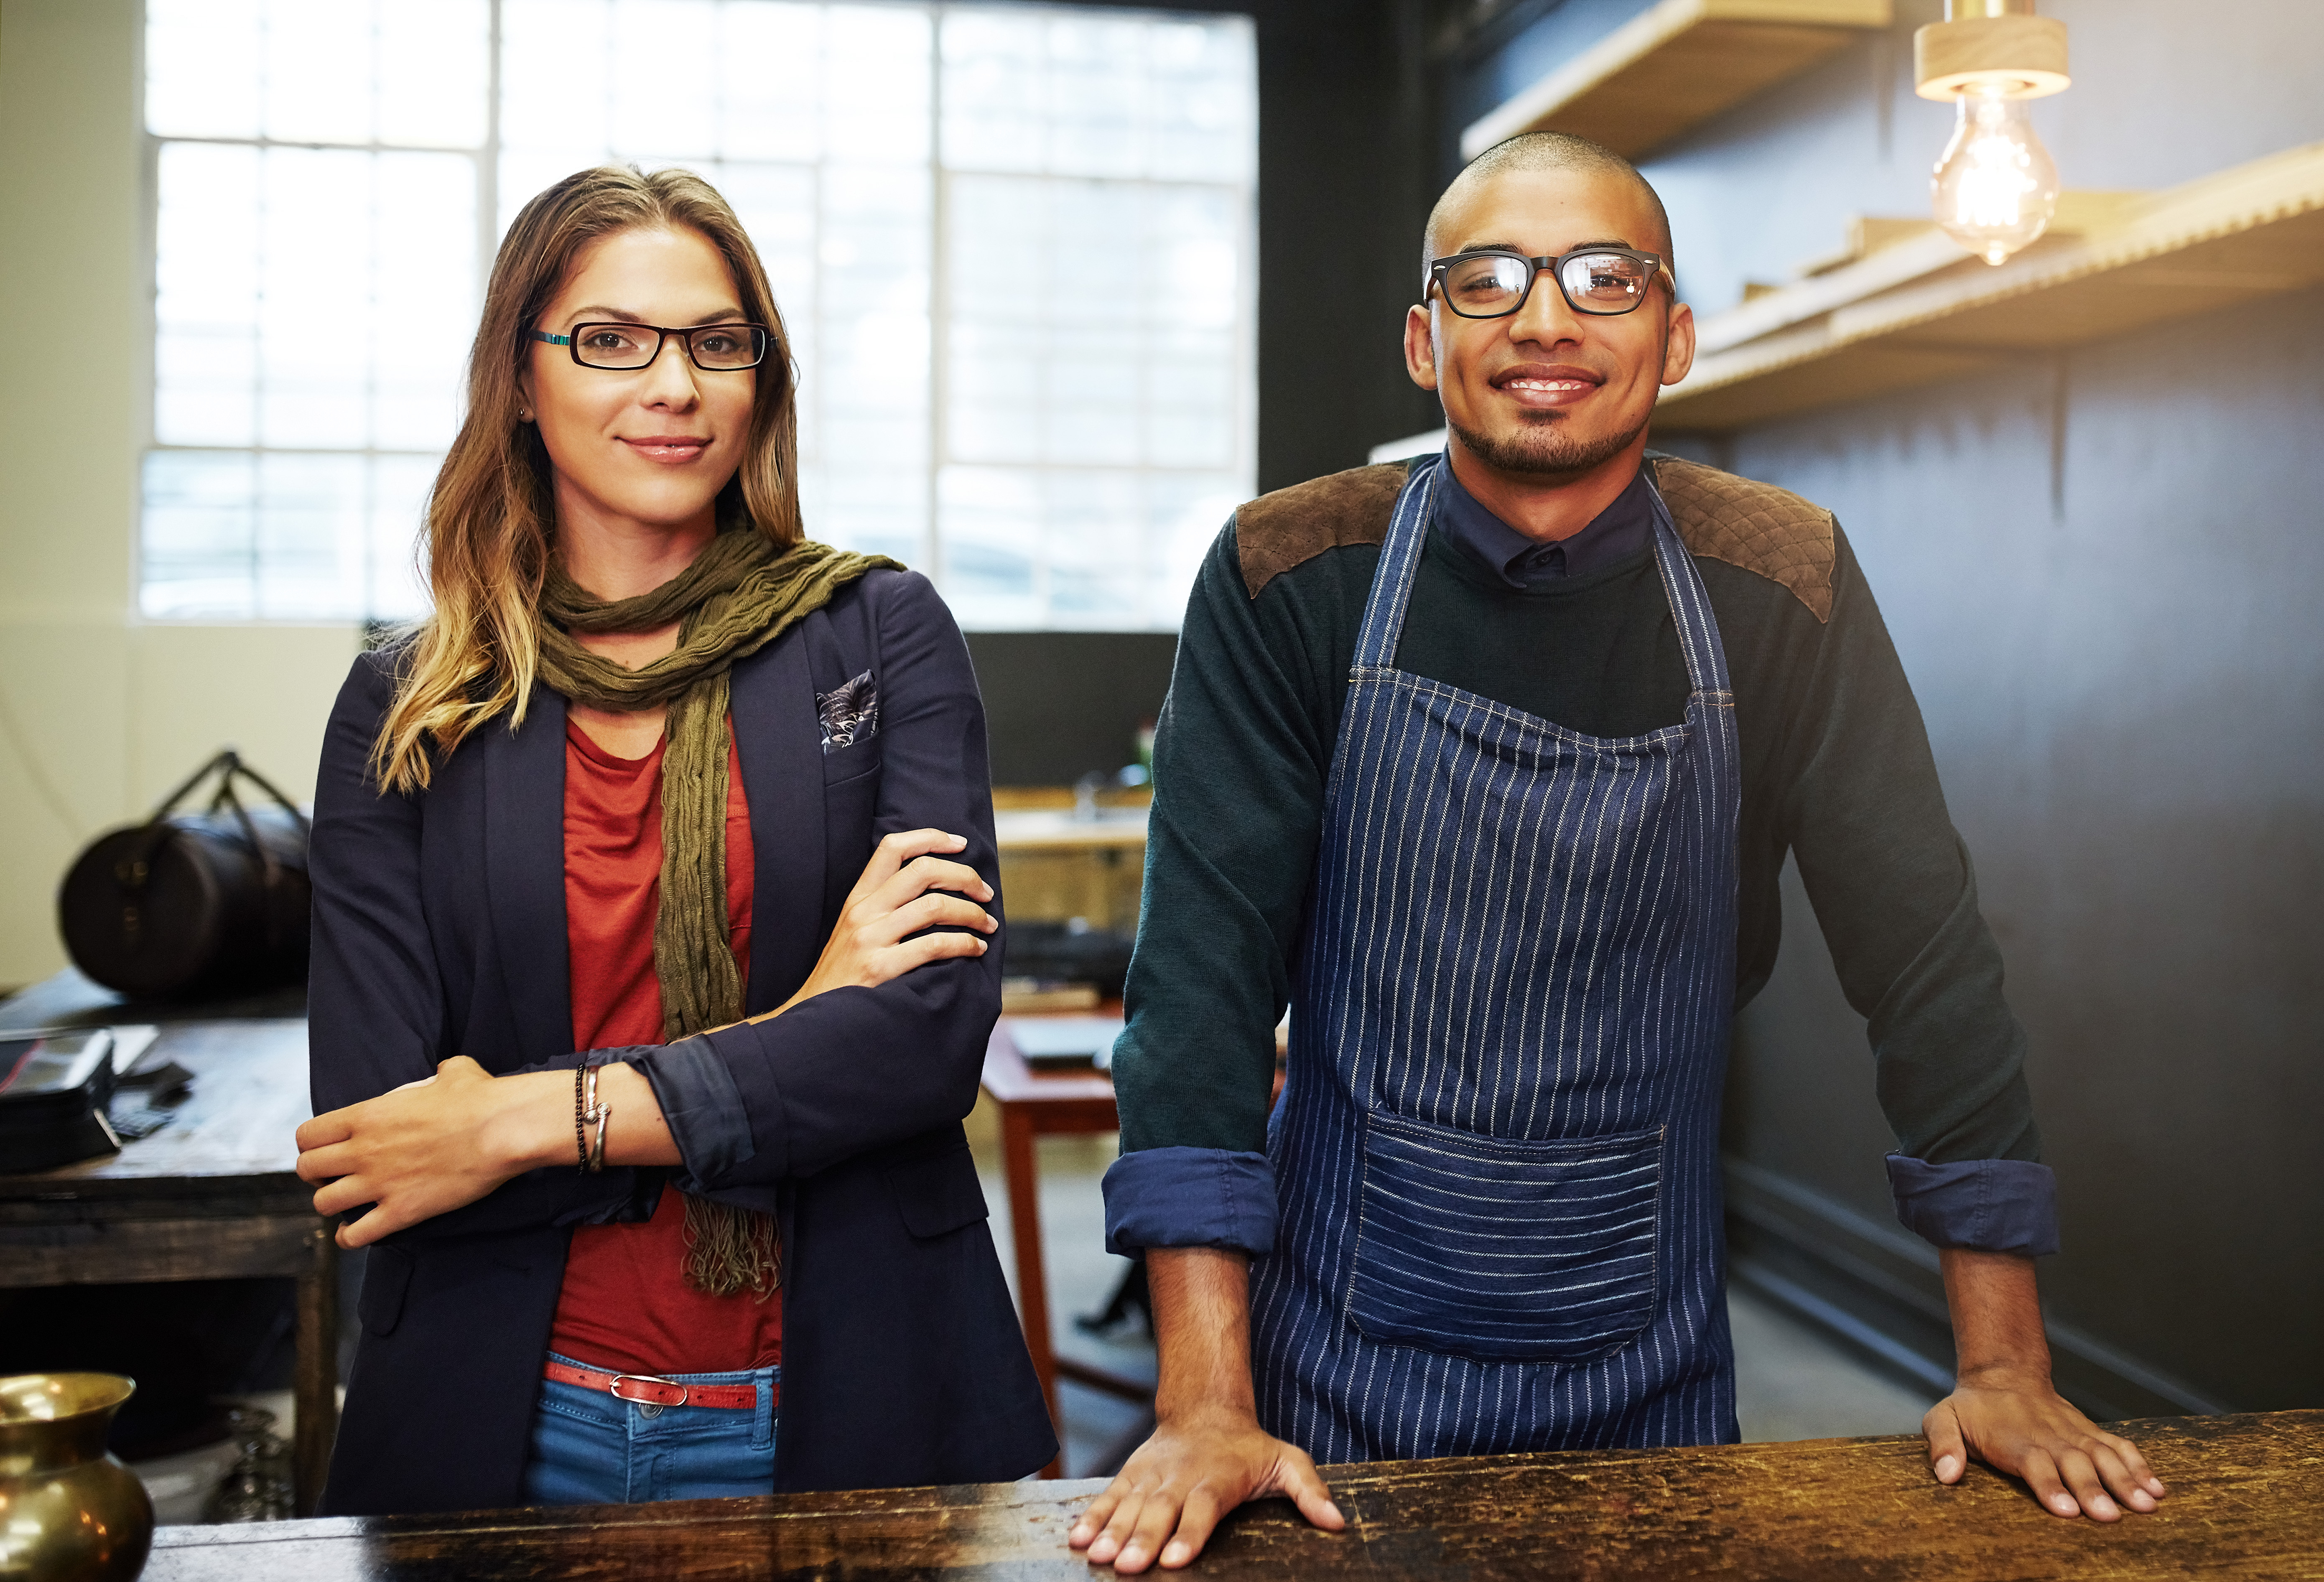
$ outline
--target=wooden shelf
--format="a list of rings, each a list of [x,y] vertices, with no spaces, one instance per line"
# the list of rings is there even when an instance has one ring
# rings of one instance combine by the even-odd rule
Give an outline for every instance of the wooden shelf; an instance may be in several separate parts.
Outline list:
[[[1465,129],[1461,143],[1465,159],[1504,139],[1529,130],[1555,130],[1587,136],[1632,159],[1839,51],[1865,29],[1886,27],[1891,20],[1891,0],[1664,0]]]
[[[2048,236],[1999,268],[1974,260],[1939,232],[1928,232],[1702,321],[1697,360],[1687,380],[1664,393],[1654,419],[1658,430],[1724,430],[1977,372],[2008,357],[2101,339],[2324,281],[2324,142],[2305,145],[2149,196],[2106,195],[2080,235]]]

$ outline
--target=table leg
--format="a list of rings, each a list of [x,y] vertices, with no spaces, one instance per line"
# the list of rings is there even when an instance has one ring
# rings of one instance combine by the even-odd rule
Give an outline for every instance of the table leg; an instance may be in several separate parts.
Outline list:
[[[1005,1103],[1000,1105],[1006,1178],[1009,1191],[1021,1323],[1028,1348],[1053,1423],[1062,1442],[1062,1423],[1057,1403],[1056,1367],[1050,1333],[1039,1220],[1032,1118],[1028,1108]],[[1047,1479],[1062,1476],[1062,1453],[1038,1475]]]
[[[335,1220],[319,1220],[315,1228],[311,1259],[297,1283],[296,1399],[293,1455],[295,1513],[302,1519],[315,1513],[323,1491],[337,1424],[338,1249],[334,1237]]]

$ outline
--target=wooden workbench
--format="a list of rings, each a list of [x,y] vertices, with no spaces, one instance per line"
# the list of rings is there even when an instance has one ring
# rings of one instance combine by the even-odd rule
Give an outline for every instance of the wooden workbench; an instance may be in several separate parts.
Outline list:
[[[337,1424],[338,1252],[330,1224],[313,1212],[311,1186],[296,1177],[295,1127],[309,1116],[307,1030],[303,1016],[273,1014],[304,1004],[298,989],[203,1007],[129,1003],[69,970],[0,1004],[0,1028],[159,1022],[158,1052],[193,1073],[191,1090],[167,1126],[113,1154],[31,1174],[0,1173],[0,1288],[283,1276],[296,1281],[296,1402],[292,1463],[298,1510],[314,1510],[323,1486]],[[156,1293],[152,1310],[157,1323],[169,1320],[167,1296]]]
[[[2281,1578],[2324,1576],[2324,1411],[2124,1423],[2172,1492],[2158,1513],[2107,1525],[2047,1515],[2021,1486],[1977,1466],[1950,1490],[1932,1482],[1916,1437],[1379,1464],[1324,1470],[1351,1527],[1338,1536],[1308,1530],[1283,1501],[1257,1504],[1232,1519],[1191,1575],[1211,1577],[1558,1578],[1977,1579],[2210,1576]],[[1065,1534],[1098,1481],[763,1497],[749,1500],[161,1530],[146,1582],[474,1582],[633,1577],[693,1582],[786,1578],[1088,1579],[1093,1569],[1065,1549]]]

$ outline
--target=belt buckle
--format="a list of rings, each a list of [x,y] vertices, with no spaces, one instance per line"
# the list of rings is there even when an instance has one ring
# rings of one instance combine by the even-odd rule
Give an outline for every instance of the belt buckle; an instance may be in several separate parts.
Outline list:
[[[608,1393],[618,1399],[633,1403],[664,1406],[683,1406],[687,1403],[688,1388],[676,1381],[658,1375],[621,1374],[615,1375],[608,1386]],[[624,1381],[633,1381],[662,1387],[676,1393],[677,1400],[657,1400],[650,1396],[624,1395],[621,1387]]]

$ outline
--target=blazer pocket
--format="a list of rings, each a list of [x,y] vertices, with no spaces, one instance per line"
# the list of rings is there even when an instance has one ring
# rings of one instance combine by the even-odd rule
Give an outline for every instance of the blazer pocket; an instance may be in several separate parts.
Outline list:
[[[365,1332],[381,1338],[391,1334],[399,1324],[416,1261],[410,1254],[386,1244],[374,1244],[365,1255],[364,1275],[357,1303],[358,1317]]]
[[[825,755],[823,759],[825,787],[836,786],[876,774],[883,765],[880,741],[874,740],[859,741],[851,746]]]
[[[989,1212],[974,1167],[972,1153],[965,1143],[936,1155],[903,1161],[887,1167],[887,1182],[907,1230],[916,1238],[927,1239],[943,1236],[985,1219]]]

